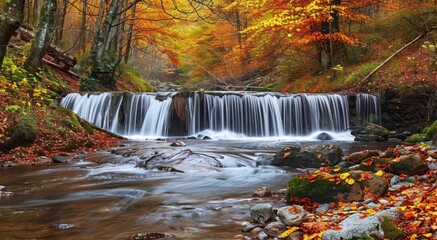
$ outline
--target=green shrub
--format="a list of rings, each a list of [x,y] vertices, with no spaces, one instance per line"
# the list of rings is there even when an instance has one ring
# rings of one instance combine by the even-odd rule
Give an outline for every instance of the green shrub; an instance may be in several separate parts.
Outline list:
[[[97,89],[96,80],[93,78],[86,76],[84,76],[80,78],[80,84],[79,84],[81,92],[82,91],[96,91]]]
[[[16,124],[10,128],[9,133],[10,137],[10,141],[14,147],[15,146],[21,145],[24,143],[32,143],[36,138],[39,132],[38,128],[37,127],[36,117],[28,113],[26,114],[23,113],[19,115],[18,120]]]

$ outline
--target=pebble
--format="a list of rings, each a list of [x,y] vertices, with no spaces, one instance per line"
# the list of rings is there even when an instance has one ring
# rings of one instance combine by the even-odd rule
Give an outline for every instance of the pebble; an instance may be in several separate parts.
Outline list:
[[[2,191],[6,189],[6,187],[2,185],[0,185],[0,191]]]
[[[389,201],[384,199],[380,199],[379,201],[381,204],[385,204],[384,205],[389,203]]]
[[[268,235],[264,232],[262,231],[258,233],[257,238],[260,240],[264,240],[268,239]]]
[[[429,164],[428,167],[430,170],[437,170],[437,164],[431,163],[433,164]]]
[[[393,186],[399,183],[400,181],[400,179],[398,175],[396,175],[392,177],[390,181],[390,186]]]
[[[379,207],[379,205],[372,202],[367,205],[369,207],[367,208],[375,209]]]
[[[347,206],[342,210],[346,211],[350,211],[353,209],[349,206]]]
[[[256,226],[251,223],[247,222],[243,224],[242,231],[244,232],[248,232],[254,229]]]
[[[328,211],[330,209],[330,205],[327,203],[319,205],[315,211],[318,212],[323,212],[321,213]]]
[[[373,203],[373,200],[371,199],[367,199],[362,202],[364,204],[368,204]]]
[[[429,178],[427,176],[423,175],[419,177],[418,176],[417,180],[423,182],[429,182]]]
[[[51,226],[52,229],[61,230],[65,230],[69,229],[74,228],[77,226],[73,224],[55,224]]]

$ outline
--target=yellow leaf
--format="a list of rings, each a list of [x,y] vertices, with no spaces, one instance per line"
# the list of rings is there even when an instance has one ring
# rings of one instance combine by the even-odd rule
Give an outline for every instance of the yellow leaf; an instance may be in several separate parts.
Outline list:
[[[399,162],[400,160],[400,158],[398,157],[394,159],[393,158],[392,162]]]
[[[355,180],[351,178],[347,178],[345,181],[347,184],[352,185],[354,184]]]
[[[280,238],[285,238],[292,234],[294,232],[300,229],[299,227],[292,227],[290,228],[289,226],[289,229],[283,232],[280,236]]]
[[[410,240],[414,240],[418,237],[417,234],[414,234],[410,236]]]
[[[372,209],[366,209],[366,212],[371,215],[377,213]]]
[[[336,167],[332,170],[335,172],[337,172],[341,170],[343,168],[339,167]]]
[[[399,206],[398,208],[401,212],[405,211],[407,207],[405,206]]]
[[[319,159],[323,156],[322,155],[320,152],[317,156],[318,160]]]
[[[350,176],[350,174],[348,173],[343,173],[341,174],[340,175],[340,179],[344,180]]]
[[[424,237],[430,238],[432,235],[432,233],[426,233],[428,234],[423,234]]]
[[[375,175],[380,176],[380,177],[384,175],[384,171],[380,170],[376,172]]]

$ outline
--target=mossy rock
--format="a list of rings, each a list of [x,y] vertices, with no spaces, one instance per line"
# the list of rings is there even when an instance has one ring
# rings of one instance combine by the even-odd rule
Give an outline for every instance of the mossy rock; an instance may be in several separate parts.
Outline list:
[[[432,139],[433,137],[436,133],[437,124],[437,120],[435,121],[429,126],[429,130],[426,133],[426,138],[428,139]]]
[[[408,143],[418,143],[423,142],[428,140],[427,135],[419,133],[420,134],[414,134],[406,138],[404,141]]]
[[[371,123],[367,123],[362,126],[358,127],[351,132],[351,134],[355,136],[355,141],[384,141],[388,139],[389,135],[389,130],[383,127],[376,124]]]
[[[381,223],[381,227],[383,230],[385,239],[393,239],[391,240],[398,239],[404,239],[406,235],[405,234],[402,230],[395,225],[389,218],[385,217],[383,217],[383,219]]]
[[[339,163],[343,156],[343,151],[339,147],[331,145],[320,145],[322,146],[310,147],[289,147],[283,148],[277,152],[272,162],[272,165],[281,166],[289,166],[301,168],[318,168],[324,166],[333,166]]]
[[[376,159],[367,159],[362,161],[356,169],[357,170],[373,172],[374,173],[381,169],[379,166],[384,165],[388,163],[388,160],[384,158],[378,158]]]
[[[335,201],[339,201],[339,197],[345,195],[342,193],[349,193],[353,192],[354,188],[358,187],[362,195],[362,193],[357,184],[352,185],[348,185],[344,183],[337,184],[323,179],[319,176],[313,183],[309,179],[305,178],[294,177],[290,179],[288,183],[288,187],[286,193],[286,198],[287,202],[290,202],[292,198],[296,197],[300,199],[304,198],[308,198],[312,201],[322,203],[326,203]]]

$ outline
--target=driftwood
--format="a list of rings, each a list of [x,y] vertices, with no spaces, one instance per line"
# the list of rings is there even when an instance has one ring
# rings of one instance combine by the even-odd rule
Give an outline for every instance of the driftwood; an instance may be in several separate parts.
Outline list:
[[[76,59],[71,54],[67,53],[58,47],[52,44],[51,43],[46,52],[44,63],[57,68],[73,76],[77,76],[77,74],[73,73],[71,70],[77,63]],[[23,26],[16,29],[15,36],[19,39],[25,42],[31,42],[36,37],[30,28],[25,26]],[[9,47],[14,48],[20,48],[16,45],[11,43],[10,42]]]

